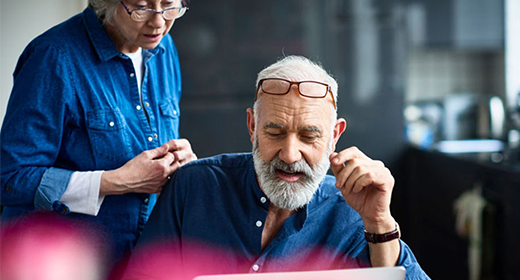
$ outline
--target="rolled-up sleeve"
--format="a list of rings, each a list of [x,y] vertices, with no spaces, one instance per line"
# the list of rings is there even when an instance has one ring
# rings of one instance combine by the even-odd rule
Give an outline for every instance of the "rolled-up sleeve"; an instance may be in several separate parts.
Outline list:
[[[48,168],[44,173],[40,184],[37,189],[34,201],[34,205],[37,210],[61,210],[63,209],[65,213],[68,212],[67,208],[63,208],[61,203],[56,203],[61,197],[67,188],[71,176],[73,172],[71,171],[55,168]]]

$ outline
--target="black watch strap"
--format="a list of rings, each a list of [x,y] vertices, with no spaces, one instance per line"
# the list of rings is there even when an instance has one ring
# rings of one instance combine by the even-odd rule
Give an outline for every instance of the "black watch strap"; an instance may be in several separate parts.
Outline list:
[[[396,222],[396,226],[394,230],[383,234],[370,233],[365,230],[364,233],[365,240],[370,243],[374,243],[374,244],[378,243],[382,243],[396,239],[400,238],[400,231],[399,226]]]

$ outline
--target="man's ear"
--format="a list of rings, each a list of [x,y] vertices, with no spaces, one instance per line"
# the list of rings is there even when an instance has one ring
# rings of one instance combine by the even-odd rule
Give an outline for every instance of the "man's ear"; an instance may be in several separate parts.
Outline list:
[[[334,151],[336,147],[336,145],[344,131],[346,130],[347,124],[346,120],[342,118],[340,118],[336,120],[336,123],[333,130],[333,141],[332,146],[333,144],[332,150]]]
[[[247,111],[247,122],[248,130],[250,135],[251,143],[254,143],[254,137],[255,125],[254,112],[252,108],[248,108]]]

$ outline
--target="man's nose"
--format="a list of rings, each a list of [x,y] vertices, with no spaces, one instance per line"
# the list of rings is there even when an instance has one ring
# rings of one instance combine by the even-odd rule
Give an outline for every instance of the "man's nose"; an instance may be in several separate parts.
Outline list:
[[[285,163],[289,164],[300,161],[302,159],[302,155],[300,147],[300,143],[297,137],[295,136],[288,136],[283,143],[282,147],[279,153],[279,158],[285,162]]]

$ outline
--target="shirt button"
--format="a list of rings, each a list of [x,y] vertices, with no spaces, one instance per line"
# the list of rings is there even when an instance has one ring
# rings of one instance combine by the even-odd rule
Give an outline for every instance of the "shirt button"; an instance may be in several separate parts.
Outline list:
[[[149,136],[148,139],[149,142],[152,142],[153,141],[153,137]]]
[[[130,73],[130,77],[134,77],[136,75],[134,73]]]
[[[145,104],[146,107],[149,107],[150,105],[147,101]]]
[[[174,115],[177,115],[177,111],[175,109],[173,112]]]
[[[260,199],[261,203],[265,203],[267,200],[265,197],[261,197]]]
[[[112,120],[109,124],[110,127],[113,127],[115,124]]]
[[[256,264],[255,263],[252,267],[252,270],[256,272],[257,271],[259,270],[259,266]]]
[[[154,134],[154,138],[157,139],[158,137],[158,135],[156,134]]]
[[[258,227],[261,227],[262,225],[262,223],[259,219],[256,223],[257,228]]]
[[[145,198],[143,202],[146,204],[148,204],[149,200],[149,198]]]
[[[135,108],[137,109],[135,110],[141,110],[141,106],[139,105],[138,104]]]

